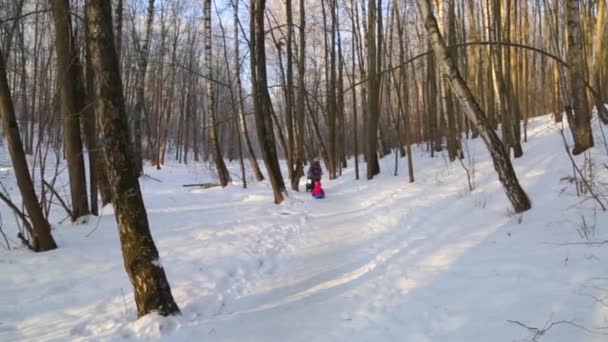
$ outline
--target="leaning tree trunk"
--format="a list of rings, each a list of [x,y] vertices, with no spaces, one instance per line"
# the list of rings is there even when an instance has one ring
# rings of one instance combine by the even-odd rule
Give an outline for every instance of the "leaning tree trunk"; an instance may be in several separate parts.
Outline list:
[[[251,37],[250,41],[251,47],[251,69],[254,110],[256,121],[257,134],[262,153],[263,158],[268,171],[268,175],[273,189],[275,203],[278,204],[284,200],[283,195],[285,191],[285,187],[279,164],[273,130],[271,100],[268,91],[266,65],[264,20],[265,0],[251,0],[250,4],[251,8],[251,24],[250,31]]]
[[[226,187],[231,180],[230,175],[225,165],[219,142],[215,105],[215,93],[214,91],[215,85],[213,81],[212,54],[212,43],[211,20],[211,0],[205,0],[204,7],[205,12],[204,21],[205,44],[204,46],[205,52],[204,56],[205,62],[205,73],[207,78],[206,83],[207,108],[209,116],[209,140],[217,170],[219,180],[222,187]]]
[[[492,129],[490,124],[461,75],[453,61],[450,57],[444,41],[439,31],[429,0],[417,0],[419,11],[422,18],[438,63],[444,76],[449,80],[451,88],[462,105],[466,115],[479,132],[491,155],[495,169],[509,199],[516,213],[521,213],[531,208],[530,200],[520,185],[518,181],[509,157],[503,145],[497,135]]]
[[[591,117],[586,90],[585,77],[585,65],[583,46],[583,35],[581,30],[579,0],[568,0],[566,9],[568,32],[567,40],[568,44],[567,62],[571,66],[570,81],[572,96],[572,108],[566,108],[567,115],[573,115],[573,119],[574,127],[572,129],[575,144],[572,153],[576,155],[585,151],[593,146],[593,139],[590,121]]]
[[[83,86],[77,82],[83,82],[79,71],[78,54],[72,29],[69,0],[54,0],[51,2],[55,29],[57,62],[60,92],[60,103],[63,116],[64,142],[68,165],[72,206],[72,221],[89,214],[89,210],[82,142],[80,131],[80,117],[84,107]]]
[[[260,169],[249,134],[248,128],[245,116],[244,100],[242,95],[241,72],[241,63],[239,49],[240,51],[239,32],[239,19],[238,15],[239,5],[239,1],[235,0],[233,4],[234,8],[234,33],[235,37],[234,42],[234,51],[236,67],[236,82],[239,118],[239,123],[245,140],[245,144],[248,152],[249,160],[253,172],[257,181],[263,181],[264,177]]]
[[[2,118],[2,125],[7,142],[18,186],[26,209],[30,218],[33,228],[31,246],[35,251],[45,251],[58,248],[51,234],[51,227],[44,215],[35,192],[33,183],[30,175],[16,118],[6,75],[7,72],[4,60],[4,54],[0,50],[0,115]]]
[[[94,110],[103,127],[104,150],[108,168],[108,176],[113,188],[113,204],[118,227],[125,267],[134,288],[135,300],[139,317],[155,311],[164,316],[180,314],[180,310],[174,300],[149,229],[147,215],[135,170],[136,166],[130,139],[118,59],[114,45],[110,2],[103,0],[89,0],[86,4],[86,21],[93,75],[93,86],[95,95]]]

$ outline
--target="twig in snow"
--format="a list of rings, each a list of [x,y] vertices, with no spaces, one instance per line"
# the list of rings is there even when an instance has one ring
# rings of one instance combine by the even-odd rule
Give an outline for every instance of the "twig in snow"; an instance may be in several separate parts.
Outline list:
[[[574,320],[567,321],[563,320],[548,323],[545,327],[541,329],[534,327],[529,326],[521,322],[512,320],[507,320],[507,322],[520,326],[528,330],[532,334],[529,339],[530,342],[538,342],[538,339],[548,332],[549,330],[555,326],[564,324],[572,326],[591,334],[597,334],[606,335],[606,333],[599,331],[593,331],[586,328],[578,324],[574,323]]]
[[[125,296],[123,289],[122,287],[121,290],[124,305],[125,309],[125,313],[126,317],[128,315],[128,311],[127,304]]]
[[[10,250],[10,244],[8,239],[4,232],[3,233],[2,227],[2,223],[1,214],[0,217],[0,233],[3,237],[6,243],[6,249]]]
[[[86,237],[90,237],[90,235],[96,231],[98,229],[102,215],[103,215],[103,211],[104,207],[102,207],[100,212],[97,218],[97,222],[96,225],[93,230],[92,230],[84,236]]]
[[[603,240],[605,241],[595,241],[581,242],[561,243],[557,244],[558,246],[577,245],[597,246],[602,246],[608,244],[608,240]]]
[[[162,180],[155,178],[147,174],[142,175],[147,178],[149,178],[156,181],[160,183],[162,183]]]
[[[199,183],[195,184],[185,184],[181,186],[186,187],[200,187],[204,189],[205,189],[222,186],[220,184],[212,183]]]

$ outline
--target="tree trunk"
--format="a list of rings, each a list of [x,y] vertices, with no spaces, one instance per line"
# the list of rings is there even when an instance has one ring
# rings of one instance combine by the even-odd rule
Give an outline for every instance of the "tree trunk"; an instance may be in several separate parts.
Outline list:
[[[205,0],[204,7],[205,12],[204,23],[205,45],[204,44],[205,53],[204,57],[205,61],[205,74],[207,78],[206,83],[207,109],[209,117],[209,142],[214,158],[220,183],[222,187],[227,186],[231,180],[230,175],[226,167],[221,150],[218,134],[216,110],[215,109],[215,84],[213,80],[212,53],[212,43],[211,20],[211,0]]]
[[[89,214],[89,210],[82,142],[80,131],[80,117],[84,109],[84,89],[82,77],[81,66],[78,60],[78,54],[72,29],[69,0],[55,0],[51,1],[56,39],[56,50],[61,103],[61,109],[63,116],[64,142],[67,157],[72,205],[72,221]]]
[[[305,27],[306,23],[305,16],[305,7],[304,0],[300,0],[299,5],[300,14],[299,29],[299,41],[298,49],[299,54],[298,61],[297,97],[295,107],[295,115],[297,138],[294,159],[294,170],[291,181],[292,181],[292,189],[298,191],[299,189],[300,178],[304,175],[304,164],[305,160],[304,149],[304,133],[305,111],[305,95],[306,97],[305,80],[306,65],[305,58],[306,47],[305,32]]]
[[[583,47],[583,37],[581,29],[579,0],[568,0],[566,9],[568,33],[567,37],[568,45],[567,61],[571,68],[570,79],[570,84],[572,95],[572,108],[566,108],[567,114],[573,116],[574,127],[572,127],[575,144],[572,153],[575,155],[582,153],[593,146],[593,138],[590,121],[591,117],[586,90],[585,79],[585,63]]]
[[[94,110],[103,127],[104,149],[108,167],[108,175],[113,188],[114,199],[113,203],[118,227],[125,267],[134,288],[134,294],[137,307],[138,318],[154,311],[164,316],[180,314],[180,310],[174,300],[149,229],[148,220],[138,181],[129,132],[118,62],[114,44],[110,1],[101,0],[88,0],[85,8],[94,84],[95,100]]]
[[[239,0],[235,0],[233,5],[234,7],[234,23],[235,37],[234,41],[235,47],[234,55],[235,53],[236,73],[236,82],[239,117],[239,122],[245,141],[251,167],[255,177],[258,182],[263,181],[264,177],[260,169],[259,163],[258,163],[249,134],[249,130],[245,116],[244,99],[242,94],[241,71],[242,71],[239,50],[240,52],[239,31],[239,19],[238,15],[239,11]]]
[[[379,100],[379,96],[380,76],[377,69],[378,63],[377,59],[381,59],[381,56],[377,56],[378,52],[381,51],[381,43],[376,41],[376,31],[377,13],[375,0],[370,0],[368,3],[369,14],[368,12],[368,40],[367,44],[368,60],[368,90],[367,113],[368,117],[367,146],[366,154],[367,160],[367,180],[371,179],[380,172],[377,150],[378,140],[378,124],[380,115]],[[378,28],[378,33],[382,34],[381,28]],[[380,11],[383,9],[379,6]]]
[[[285,187],[278,160],[275,139],[273,131],[271,100],[268,91],[266,65],[264,20],[265,0],[251,0],[250,4],[251,10],[251,37],[250,41],[251,47],[251,67],[252,85],[257,134],[263,157],[274,194],[274,201],[277,205],[284,200],[283,195],[285,191]]]
[[[509,199],[516,213],[520,213],[531,208],[531,204],[529,198],[521,187],[518,181],[509,157],[503,145],[496,134],[492,129],[485,115],[476,101],[449,55],[444,41],[439,31],[429,0],[417,0],[419,11],[422,18],[436,57],[438,62],[445,77],[449,80],[451,88],[463,106],[465,113],[479,132],[491,155],[495,169]]]

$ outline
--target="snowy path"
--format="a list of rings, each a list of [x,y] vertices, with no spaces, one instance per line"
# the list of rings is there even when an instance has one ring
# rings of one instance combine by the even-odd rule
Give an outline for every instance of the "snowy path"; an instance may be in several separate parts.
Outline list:
[[[288,200],[280,206],[273,205],[268,183],[252,184],[246,191],[234,185],[226,189],[190,190],[180,185],[198,181],[202,170],[175,166],[150,174],[163,181],[141,180],[154,236],[175,297],[182,310],[182,317],[162,318],[152,315],[136,321],[130,285],[123,270],[115,224],[109,207],[102,218],[81,226],[59,225],[54,232],[61,248],[38,256],[22,250],[0,251],[0,341],[37,341],[151,339],[174,341],[501,341],[520,341],[530,337],[527,331],[506,321],[517,320],[541,328],[551,321],[570,320],[595,332],[608,325],[608,309],[591,298],[606,295],[599,289],[608,288],[605,248],[556,244],[581,240],[576,231],[582,214],[592,221],[592,202],[579,205],[570,188],[558,180],[570,172],[566,157],[559,149],[559,139],[543,119],[531,124],[530,143],[525,146],[527,154],[516,162],[517,171],[534,204],[534,211],[525,214],[520,224],[516,216],[508,214],[508,204],[485,153],[477,142],[471,146],[477,158],[477,190],[469,194],[463,172],[457,164],[447,167],[441,158],[429,159],[416,151],[416,183],[408,184],[405,176],[393,177],[388,171],[372,181],[355,181],[352,167],[340,179],[324,182],[327,198],[315,201],[308,194],[291,192]],[[541,341],[606,341],[606,336],[592,334],[568,325],[559,325],[550,330]],[[595,213],[597,240],[605,236],[608,218],[604,213]],[[393,170],[392,157],[382,161],[383,170]],[[608,159],[597,150],[598,163]],[[400,170],[405,173],[405,161],[401,159]]]

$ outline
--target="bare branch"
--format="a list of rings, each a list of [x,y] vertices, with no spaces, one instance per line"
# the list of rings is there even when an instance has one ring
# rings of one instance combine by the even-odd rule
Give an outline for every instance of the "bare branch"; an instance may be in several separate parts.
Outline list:
[[[72,217],[72,211],[62,198],[54,188],[54,187],[45,180],[43,182],[54,195],[58,199],[59,203],[64,209],[69,216],[70,217]]]

